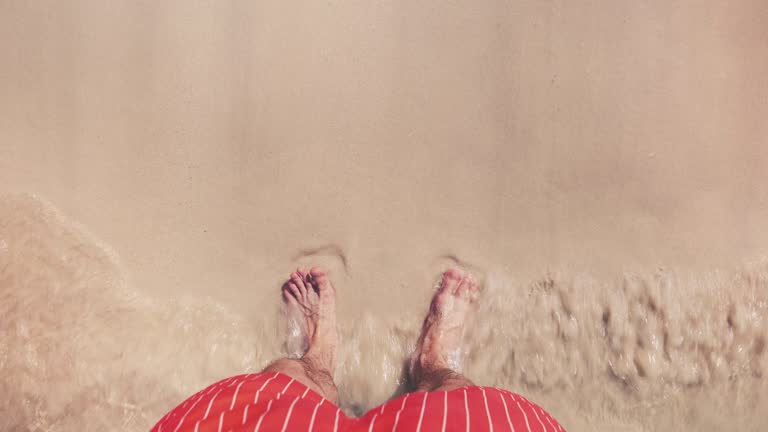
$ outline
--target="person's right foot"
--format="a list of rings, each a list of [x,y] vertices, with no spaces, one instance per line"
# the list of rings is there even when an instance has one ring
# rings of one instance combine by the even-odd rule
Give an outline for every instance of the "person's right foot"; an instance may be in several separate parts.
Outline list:
[[[472,276],[456,269],[450,269],[443,274],[440,286],[432,301],[428,314],[423,325],[422,332],[411,360],[411,373],[413,377],[427,371],[446,369],[459,372],[461,365],[463,345],[464,327],[466,321],[474,313],[474,307],[479,291],[479,286]]]
[[[335,289],[331,283],[325,270],[315,266],[309,271],[298,269],[283,286],[283,294],[292,328],[297,333],[291,336],[298,339],[300,346],[292,348],[304,358],[310,357],[315,367],[327,370],[332,376],[335,369],[338,339],[336,328],[335,295]]]

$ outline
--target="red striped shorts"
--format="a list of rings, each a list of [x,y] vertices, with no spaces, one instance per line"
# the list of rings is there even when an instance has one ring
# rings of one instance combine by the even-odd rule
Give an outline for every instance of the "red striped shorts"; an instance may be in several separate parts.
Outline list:
[[[258,373],[232,377],[214,384],[192,396],[167,414],[153,427],[152,432],[265,431],[296,432],[335,432],[460,431],[464,432],[475,431],[559,432],[565,430],[559,423],[540,407],[521,396],[504,390],[488,387],[472,386],[449,391],[409,393],[376,408],[359,418],[349,418],[339,408],[291,377],[281,373]]]

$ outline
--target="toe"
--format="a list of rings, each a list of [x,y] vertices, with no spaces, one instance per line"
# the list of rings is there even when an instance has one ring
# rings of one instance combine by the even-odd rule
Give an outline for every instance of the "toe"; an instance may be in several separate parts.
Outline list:
[[[318,291],[313,279],[308,269],[304,268],[305,267],[301,267],[296,270],[298,274],[302,280],[307,290],[309,296],[317,295]]]
[[[323,269],[319,267],[313,267],[310,272],[312,279],[316,285],[319,293],[322,296],[329,293],[333,293],[333,287],[328,276],[327,272]]]
[[[476,285],[473,276],[468,273],[461,281],[458,285],[455,294],[460,297],[465,298],[469,298],[472,286]]]
[[[302,267],[299,267],[296,271],[300,277],[304,280],[305,284],[309,284],[311,279],[309,272],[306,268]]]
[[[304,283],[303,279],[300,277],[298,273],[294,272],[295,273],[291,273],[290,277],[291,279],[291,283],[295,285],[299,291],[302,299],[307,297],[307,288]]]
[[[289,281],[286,285],[288,290],[297,301],[301,299],[302,297],[300,291],[298,287],[293,281]]]
[[[439,289],[439,293],[445,293],[450,294],[455,293],[456,290],[463,277],[463,275],[459,270],[455,269],[448,269],[443,275],[441,284]]]
[[[469,291],[469,297],[472,302],[477,301],[480,295],[480,284],[473,276],[470,280],[468,289]]]
[[[470,283],[469,288],[470,292],[476,293],[480,291],[480,283],[474,276],[470,276]]]
[[[306,289],[307,297],[311,303],[316,303],[319,297],[319,291],[312,277],[306,269],[301,268],[296,270],[297,271]]]
[[[312,267],[309,272],[309,273],[313,278],[324,277],[322,276],[327,276],[327,272],[321,267],[319,267],[315,266],[317,267]]]
[[[294,295],[291,291],[288,285],[286,283],[283,288],[282,293],[284,300],[288,303],[292,305],[296,305],[297,301]]]
[[[307,292],[311,287],[307,282],[306,284],[304,275],[300,271],[298,268],[297,271],[291,274],[291,279],[299,288],[302,293]]]
[[[460,279],[464,277],[464,273],[461,269],[453,267],[454,268],[450,268],[443,273],[443,277],[445,278]]]

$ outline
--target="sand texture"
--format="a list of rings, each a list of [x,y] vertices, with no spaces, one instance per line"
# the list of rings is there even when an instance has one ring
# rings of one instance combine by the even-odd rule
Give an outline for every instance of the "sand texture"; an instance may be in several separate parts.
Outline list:
[[[356,415],[402,391],[404,362],[413,345],[439,272],[451,264],[471,269],[483,282],[482,321],[472,329],[466,371],[477,383],[510,388],[543,405],[570,431],[765,430],[768,392],[768,2],[571,1],[407,2],[20,1],[0,1],[0,413],[0,431],[145,430],[177,402],[216,379],[258,369],[283,353],[284,327],[279,319],[279,288],[287,274],[301,264],[327,266],[337,285],[341,350],[337,375],[345,411]]]

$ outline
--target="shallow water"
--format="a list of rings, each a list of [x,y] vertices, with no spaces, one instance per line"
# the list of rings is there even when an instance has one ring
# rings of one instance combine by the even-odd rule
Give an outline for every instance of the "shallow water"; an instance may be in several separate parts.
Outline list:
[[[524,282],[493,271],[485,273],[480,319],[470,330],[465,372],[478,383],[512,389],[542,404],[570,430],[688,430],[717,431],[736,426],[741,430],[762,430],[768,425],[763,415],[768,406],[766,339],[768,335],[768,264],[756,263],[735,271],[686,274],[663,268],[652,274],[618,275],[612,280],[596,279],[586,274],[552,273]],[[278,294],[260,316],[243,316],[209,299],[190,297],[169,301],[142,294],[126,284],[118,255],[44,202],[27,195],[11,195],[0,199],[0,376],[0,406],[5,414],[0,421],[1,430],[144,430],[183,398],[214,380],[236,373],[257,370],[282,353],[285,330],[278,320]],[[375,309],[358,314],[342,313],[339,318],[342,341],[337,375],[345,411],[356,415],[402,391],[404,362],[417,336],[421,314],[380,315]],[[423,288],[424,308],[432,290]]]
[[[0,431],[144,430],[178,401],[215,379],[260,368],[284,352],[278,293],[283,278],[299,264],[329,267],[337,288],[342,344],[338,378],[347,413],[354,414],[397,394],[403,386],[403,367],[442,268],[460,264],[485,280],[481,319],[470,332],[465,371],[480,384],[504,386],[538,401],[572,431],[765,430],[768,207],[768,4],[764,0],[630,1],[495,0],[487,2],[335,1],[9,1],[0,2],[0,191],[0,233]]]

